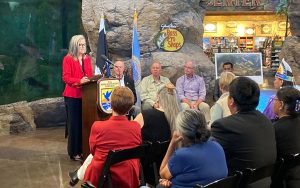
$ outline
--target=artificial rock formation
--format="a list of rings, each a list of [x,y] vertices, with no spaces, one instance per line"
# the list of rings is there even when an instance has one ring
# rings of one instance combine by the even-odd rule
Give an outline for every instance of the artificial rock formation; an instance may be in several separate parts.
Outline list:
[[[35,130],[36,126],[34,122],[34,114],[32,110],[26,101],[22,101],[20,102],[14,103],[0,106],[0,135],[14,134],[32,131],[33,130]]]
[[[287,37],[284,43],[281,53],[279,54],[280,58],[283,58],[288,62],[292,69],[296,80],[296,84],[300,85],[300,1],[290,1],[289,0],[290,4],[288,11],[289,18],[291,26],[291,32],[293,36],[289,37]]]
[[[59,97],[55,98],[48,98],[30,102],[29,105],[32,109],[34,113],[34,121],[36,125],[37,128],[44,127],[49,127],[65,125],[66,121],[66,113],[64,101],[62,97]]]
[[[202,47],[203,25],[203,19],[205,10],[200,0],[189,1],[185,0],[167,0],[163,1],[147,0],[132,1],[124,0],[117,1],[105,0],[82,0],[82,20],[84,28],[88,36],[90,46],[93,53],[95,54],[97,50],[97,45],[98,35],[101,13],[104,13],[106,21],[107,40],[109,48],[110,57],[113,59],[117,57],[121,57],[129,60],[131,56],[132,33],[134,6],[138,13],[138,32],[141,54],[141,58],[142,76],[146,76],[150,74],[149,69],[150,64],[154,61],[159,61],[162,65],[163,70],[162,75],[168,76],[174,84],[176,79],[183,74],[183,65],[186,60],[191,60],[197,65],[197,73],[203,75],[208,88],[213,83],[214,73],[214,66],[203,52]],[[155,38],[159,31],[162,24],[169,24],[174,23],[182,34],[185,40],[183,47],[178,52],[164,52],[158,49],[155,44]]]
[[[19,102],[5,105],[0,105],[0,135],[16,134],[29,132],[34,130],[37,128],[58,126],[65,125],[66,121],[65,105],[62,96],[57,98],[48,98],[30,102],[24,101]]]

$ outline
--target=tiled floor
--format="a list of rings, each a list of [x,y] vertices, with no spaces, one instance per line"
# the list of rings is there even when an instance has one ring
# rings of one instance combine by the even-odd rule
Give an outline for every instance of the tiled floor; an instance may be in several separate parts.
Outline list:
[[[55,128],[42,128],[28,134],[0,136],[0,187],[13,188],[64,188],[71,187],[69,184],[68,171],[73,170],[80,166],[80,162],[72,161],[68,158],[66,146],[68,140],[64,138],[64,127],[57,127]],[[80,187],[80,182],[76,187],[76,188]]]

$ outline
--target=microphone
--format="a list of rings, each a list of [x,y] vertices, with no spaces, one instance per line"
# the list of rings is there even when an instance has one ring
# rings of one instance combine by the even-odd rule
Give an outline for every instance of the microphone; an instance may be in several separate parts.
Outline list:
[[[112,61],[108,59],[105,55],[102,55],[100,56],[102,60],[106,61],[108,64],[113,65],[114,65]]]

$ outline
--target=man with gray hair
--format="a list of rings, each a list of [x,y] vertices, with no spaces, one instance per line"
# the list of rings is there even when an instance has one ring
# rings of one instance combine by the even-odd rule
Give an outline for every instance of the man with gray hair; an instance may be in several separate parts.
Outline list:
[[[164,86],[168,83],[170,83],[170,80],[166,77],[160,75],[161,69],[161,64],[158,62],[153,62],[150,68],[151,75],[148,76],[142,79],[140,87],[140,94],[142,105],[142,110],[151,109],[149,108],[157,107],[157,92]]]
[[[184,66],[184,72],[185,74],[177,79],[176,83],[176,87],[180,101],[181,101],[182,109],[199,109],[205,116],[206,122],[210,122],[210,108],[208,104],[203,101],[205,101],[206,91],[205,83],[203,78],[195,74],[195,67],[193,62],[191,61],[187,61]]]

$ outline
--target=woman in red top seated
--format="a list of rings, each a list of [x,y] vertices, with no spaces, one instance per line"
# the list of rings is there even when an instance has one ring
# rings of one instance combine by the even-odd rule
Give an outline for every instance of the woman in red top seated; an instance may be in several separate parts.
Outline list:
[[[92,160],[85,172],[84,181],[90,181],[95,186],[97,186],[109,150],[115,150],[132,148],[141,145],[141,127],[136,121],[129,121],[125,115],[131,108],[134,103],[134,97],[132,91],[126,87],[117,87],[112,91],[111,102],[111,107],[113,111],[112,115],[108,121],[96,121],[92,126],[89,142],[90,148],[90,152],[93,156]],[[113,165],[110,169],[112,179],[113,187],[132,188],[137,188],[139,185],[139,159],[132,159]]]
[[[67,55],[63,58],[62,73],[62,78],[65,84],[65,88],[63,94],[66,106],[67,116],[67,122],[68,142],[68,153],[71,159],[76,160],[80,160],[82,152],[82,94],[81,87],[78,86],[78,84],[88,82],[90,77],[92,76],[92,69],[91,60],[89,56],[85,55],[86,51],[86,41],[83,35],[76,35],[71,38],[69,46],[69,50]]]

